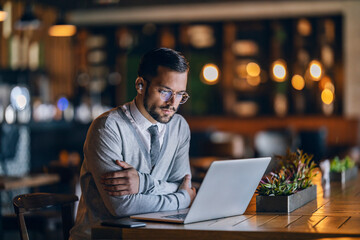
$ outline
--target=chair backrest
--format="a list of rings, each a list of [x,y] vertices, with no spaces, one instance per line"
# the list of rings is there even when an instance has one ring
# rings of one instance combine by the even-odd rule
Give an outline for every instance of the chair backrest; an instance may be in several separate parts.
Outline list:
[[[63,232],[64,240],[67,240],[69,237],[69,232],[72,227],[74,223],[74,219],[72,211],[72,206],[75,201],[78,201],[78,197],[76,195],[68,194],[39,193],[38,193],[30,193],[16,196],[13,200],[13,204],[15,212],[16,213],[19,226],[21,240],[27,240],[29,239],[25,222],[24,217],[24,213],[33,211],[37,211],[46,208],[56,206],[61,206],[62,216]]]
[[[285,155],[287,150],[288,149],[295,150],[298,144],[296,135],[291,128],[281,128],[277,129],[271,129],[260,131],[254,135],[254,147],[257,155],[255,156],[262,157],[278,155]],[[279,166],[279,162],[273,157],[265,172],[266,174],[275,169]]]
[[[318,164],[326,157],[327,150],[327,146],[326,141],[328,131],[326,127],[321,127],[321,128],[313,130],[305,130],[299,131],[300,144],[300,148],[305,152],[309,154],[313,154],[313,161]]]

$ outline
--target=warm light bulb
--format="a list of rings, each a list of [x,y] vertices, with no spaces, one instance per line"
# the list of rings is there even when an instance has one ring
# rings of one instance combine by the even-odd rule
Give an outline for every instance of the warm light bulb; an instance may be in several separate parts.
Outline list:
[[[321,94],[321,98],[324,103],[326,104],[330,104],[332,103],[334,99],[334,95],[332,91],[328,89],[324,89]]]
[[[59,37],[68,37],[73,36],[76,32],[76,26],[72,25],[54,25],[49,28],[48,32],[50,36]]]
[[[309,36],[311,34],[312,30],[312,26],[309,20],[308,20],[304,18],[303,19],[299,19],[297,26],[297,31],[301,34],[299,35],[305,36]]]
[[[291,82],[294,89],[298,90],[302,90],[303,89],[305,85],[305,81],[303,77],[299,75],[294,75],[292,78]]]
[[[214,64],[205,64],[202,71],[202,75],[205,83],[210,85],[214,84],[218,81],[219,75],[219,71],[218,67]]]
[[[6,11],[0,10],[0,22],[4,21],[7,17],[7,15],[8,15]]]
[[[254,62],[251,62],[247,64],[246,67],[247,74],[252,77],[256,77],[260,75],[260,72],[261,70],[258,64]]]
[[[274,61],[272,69],[274,80],[278,82],[282,82],[285,81],[286,76],[287,72],[285,62],[281,60]]]
[[[310,71],[310,74],[313,79],[313,80],[318,81],[320,80],[322,74],[322,70],[321,63],[315,60],[311,62],[309,67]]]

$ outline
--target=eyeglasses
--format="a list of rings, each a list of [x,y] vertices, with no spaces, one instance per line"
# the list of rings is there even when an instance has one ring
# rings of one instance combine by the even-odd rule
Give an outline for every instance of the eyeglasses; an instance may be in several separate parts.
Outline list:
[[[165,102],[169,101],[175,94],[175,101],[180,101],[179,104],[183,104],[191,97],[185,92],[175,92],[171,90],[159,90],[160,95],[160,99]]]

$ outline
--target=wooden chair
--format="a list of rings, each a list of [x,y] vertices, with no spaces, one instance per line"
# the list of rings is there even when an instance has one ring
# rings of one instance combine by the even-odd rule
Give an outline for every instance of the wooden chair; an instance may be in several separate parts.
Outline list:
[[[76,195],[68,194],[39,193],[31,193],[17,196],[13,199],[13,204],[15,212],[16,213],[19,226],[21,240],[29,240],[26,226],[24,218],[24,213],[35,211],[50,207],[61,206],[62,217],[63,231],[64,240],[69,239],[69,232],[72,227],[74,223],[72,208],[74,202],[79,200]]]

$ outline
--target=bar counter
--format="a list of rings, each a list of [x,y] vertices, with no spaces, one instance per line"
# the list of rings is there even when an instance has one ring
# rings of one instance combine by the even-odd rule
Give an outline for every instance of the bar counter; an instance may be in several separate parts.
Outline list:
[[[248,118],[226,117],[206,116],[208,117],[185,117],[189,124],[191,131],[200,131],[215,130],[226,131],[241,134],[241,135],[253,138],[256,133],[263,130],[290,128],[297,132],[300,131],[310,131],[317,130],[324,127],[327,131],[326,144],[329,146],[337,146],[341,145],[346,146],[356,146],[359,142],[359,129],[360,121],[356,118],[349,118],[337,116],[328,117],[322,116],[304,116],[300,117],[294,116],[289,116],[280,118],[278,117],[258,117]]]
[[[255,193],[245,213],[241,215],[219,219],[184,225],[178,224],[147,222],[146,227],[140,228],[123,228],[96,226],[92,226],[92,239],[191,239],[267,239],[323,239],[327,238],[336,239],[344,239],[348,238],[355,239],[360,239],[360,176],[345,183],[337,182],[333,182],[325,186],[321,184],[321,173],[314,179],[317,186],[317,199],[312,201],[304,206],[288,214],[270,213],[262,213],[256,212],[255,197]]]

